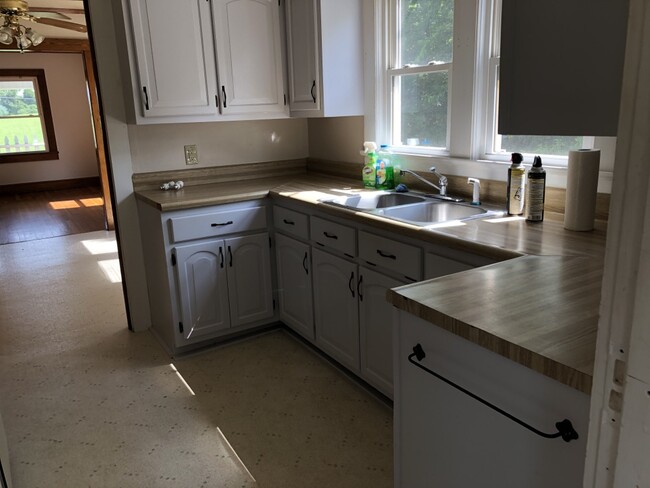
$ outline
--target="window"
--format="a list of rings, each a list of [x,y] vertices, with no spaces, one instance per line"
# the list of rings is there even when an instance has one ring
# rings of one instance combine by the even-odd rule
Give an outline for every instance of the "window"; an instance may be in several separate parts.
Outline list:
[[[402,145],[426,147],[447,150],[448,144],[449,83],[453,54],[453,20],[454,10],[453,0],[424,0],[416,1],[400,0],[394,10],[396,17],[396,45],[393,46],[395,55],[389,73],[391,80],[393,99],[392,145]]]
[[[46,85],[44,70],[0,70],[0,163],[30,161],[51,160],[58,159],[58,154]]]
[[[568,150],[594,147],[594,137],[538,136],[501,135],[497,133],[498,95],[499,82],[500,0],[466,0],[462,2],[451,0],[390,0],[374,4],[387,6],[383,14],[387,26],[383,40],[386,64],[384,73],[385,77],[379,84],[381,93],[378,97],[378,119],[384,116],[389,123],[375,120],[378,142],[390,141],[395,151],[410,154],[446,156],[474,160],[509,161],[511,151],[527,154],[526,160],[532,160],[532,155],[539,154],[551,165],[566,165]]]

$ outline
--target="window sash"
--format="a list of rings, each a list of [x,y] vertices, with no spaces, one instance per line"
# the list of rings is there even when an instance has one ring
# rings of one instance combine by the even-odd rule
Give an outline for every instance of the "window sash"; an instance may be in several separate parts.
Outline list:
[[[2,116],[1,120],[17,120],[21,118],[39,118],[43,137],[44,150],[26,150],[14,152],[0,153],[0,163],[9,163],[48,160],[55,160],[59,158],[54,131],[45,78],[45,72],[41,69],[14,69],[12,70],[0,70],[0,81],[15,82],[22,82],[27,81],[32,82],[36,100],[38,115]],[[4,136],[0,140],[0,145],[5,145]],[[19,141],[18,146],[29,146],[20,143],[24,141]],[[9,143],[15,142],[11,136]]]

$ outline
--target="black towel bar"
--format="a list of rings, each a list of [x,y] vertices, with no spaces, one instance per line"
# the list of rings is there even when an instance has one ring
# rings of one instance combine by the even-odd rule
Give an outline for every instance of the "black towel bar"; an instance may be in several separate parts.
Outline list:
[[[543,432],[530,425],[498,407],[492,404],[466,389],[424,366],[419,361],[427,357],[421,345],[418,344],[413,347],[413,352],[408,357],[409,362],[432,375],[451,386],[492,409],[536,434],[542,437],[551,439],[561,437],[566,443],[579,438],[578,434],[574,429],[570,420],[567,419],[554,423],[558,431],[551,434]],[[414,358],[418,359],[415,362]]]

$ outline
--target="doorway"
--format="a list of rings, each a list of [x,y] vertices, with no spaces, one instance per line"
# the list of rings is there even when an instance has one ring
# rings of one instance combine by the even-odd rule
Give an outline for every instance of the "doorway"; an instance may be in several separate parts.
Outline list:
[[[59,113],[59,128],[55,117],[55,129],[64,135],[69,145],[89,146],[83,157],[71,150],[64,155],[70,160],[47,161],[32,163],[32,168],[25,169],[31,163],[11,163],[1,166],[17,168],[17,172],[30,173],[22,177],[29,181],[24,183],[16,173],[10,178],[0,175],[0,244],[16,242],[101,230],[114,230],[114,220],[100,109],[92,56],[89,42],[84,32],[84,38],[66,39],[48,37],[38,46],[19,54],[15,45],[0,46],[0,56],[20,60],[19,64],[37,66],[42,63],[56,66],[60,70],[60,59],[80,72],[77,77],[81,79],[82,86],[73,95],[59,94],[60,100],[51,100]],[[87,116],[81,120],[82,128],[80,132],[71,131],[66,119],[77,105]],[[67,9],[66,14],[84,19],[84,8]],[[59,153],[63,156],[62,141],[58,140]],[[66,164],[72,169],[61,171]],[[1,136],[0,144],[8,140]],[[88,176],[88,167],[94,175]],[[85,162],[73,161],[75,157]]]

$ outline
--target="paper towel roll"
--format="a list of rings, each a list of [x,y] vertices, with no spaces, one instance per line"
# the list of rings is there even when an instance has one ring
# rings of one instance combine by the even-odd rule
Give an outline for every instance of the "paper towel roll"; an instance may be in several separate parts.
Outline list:
[[[582,149],[577,151],[570,151],[568,157],[568,164],[565,209],[564,228],[575,231],[588,231],[593,229],[594,225],[599,170],[600,150],[592,149]]]

